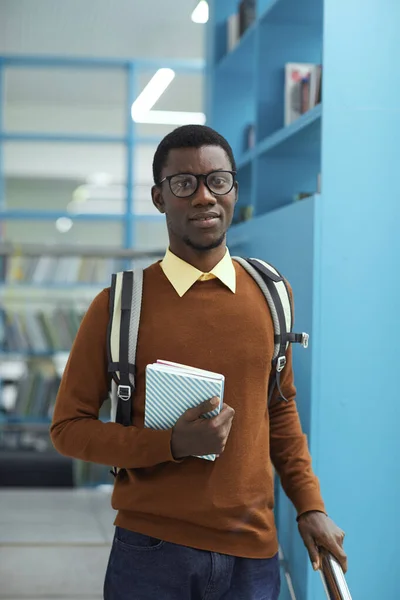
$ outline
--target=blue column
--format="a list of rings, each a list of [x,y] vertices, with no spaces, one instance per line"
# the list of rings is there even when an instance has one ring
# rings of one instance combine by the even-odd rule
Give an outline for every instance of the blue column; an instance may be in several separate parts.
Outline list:
[[[349,556],[348,582],[355,600],[398,599],[400,592],[399,546],[400,532],[399,503],[400,495],[399,461],[400,457],[400,405],[397,375],[399,371],[400,303],[400,183],[399,160],[400,120],[399,102],[400,79],[398,70],[400,3],[395,0],[380,1],[376,0],[325,0],[324,23],[324,65],[322,159],[322,194],[319,250],[316,254],[317,266],[314,342],[312,430],[312,451],[328,509],[347,533],[346,546]],[[307,599],[323,598],[318,581],[314,577]]]
[[[136,97],[135,72],[134,65],[131,61],[127,67],[127,110],[126,108],[127,128],[126,159],[126,185],[127,189],[125,217],[124,248],[132,248],[135,242],[134,237],[134,205],[133,191],[134,179],[134,149],[135,143],[134,134],[135,126],[131,114],[131,107]]]

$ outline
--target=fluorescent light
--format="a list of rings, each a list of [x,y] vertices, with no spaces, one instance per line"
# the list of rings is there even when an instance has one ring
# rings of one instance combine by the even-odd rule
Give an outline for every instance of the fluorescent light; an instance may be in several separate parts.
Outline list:
[[[136,121],[138,117],[143,114],[151,110],[151,109],[167,88],[175,77],[175,72],[169,68],[160,68],[155,74],[132,105],[131,110],[132,118]]]
[[[139,123],[154,124],[176,125],[195,124],[204,124],[206,120],[205,114],[200,112],[170,111],[148,111],[147,113],[143,113],[139,115],[135,115],[134,120]]]
[[[207,23],[209,18],[209,9],[208,2],[205,0],[200,0],[200,1],[196,7],[193,11],[191,17],[192,21],[196,23],[203,24]]]

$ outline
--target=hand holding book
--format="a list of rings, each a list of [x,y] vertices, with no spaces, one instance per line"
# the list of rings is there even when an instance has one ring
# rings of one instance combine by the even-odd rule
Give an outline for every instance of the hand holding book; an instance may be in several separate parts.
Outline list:
[[[175,459],[179,459],[189,456],[213,454],[219,455],[223,453],[230,431],[235,413],[234,409],[224,403],[221,412],[210,419],[204,419],[200,417],[205,414],[215,409],[219,404],[219,398],[213,398],[196,407],[188,409],[179,419],[173,429],[171,445],[172,453]]]
[[[233,409],[223,404],[225,376],[221,374],[164,360],[159,360],[155,363],[146,366],[145,426],[154,429],[173,429],[172,450],[174,458],[182,458],[186,456],[192,456],[212,461],[223,452],[230,430],[234,414]]]

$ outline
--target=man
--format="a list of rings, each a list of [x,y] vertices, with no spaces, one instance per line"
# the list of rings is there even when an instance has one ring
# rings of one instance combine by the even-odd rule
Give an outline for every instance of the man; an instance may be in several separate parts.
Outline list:
[[[319,545],[331,551],[346,570],[346,558],[342,546],[344,534],[326,515],[295,405],[291,350],[280,382],[286,403],[275,394],[267,410],[267,393],[274,342],[274,329],[266,302],[256,283],[239,264],[232,261],[225,244],[238,193],[235,161],[228,142],[216,132],[206,126],[184,126],[165,136],[154,156],[152,199],[158,210],[166,216],[170,244],[164,259],[145,269],[142,307],[136,360],[137,378],[131,427],[98,421],[98,411],[109,390],[106,347],[109,312],[109,289],[103,290],[88,309],[73,346],[57,398],[51,433],[54,445],[61,453],[85,460],[120,467],[113,494],[113,507],[118,510],[115,535],[106,575],[104,591],[106,600],[150,599],[175,600],[277,600],[279,593],[278,543],[273,514],[274,501],[272,463],[279,474],[284,488],[297,510],[299,528],[315,569],[320,568]],[[211,421],[200,417],[215,405],[216,398],[183,414],[171,431],[144,430],[145,367],[159,358],[225,374],[224,409]],[[193,456],[213,453],[219,455],[214,463]]]

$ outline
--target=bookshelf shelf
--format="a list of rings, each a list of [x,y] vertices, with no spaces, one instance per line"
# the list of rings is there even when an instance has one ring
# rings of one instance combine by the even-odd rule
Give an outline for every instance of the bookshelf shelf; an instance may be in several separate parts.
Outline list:
[[[300,117],[293,123],[285,127],[264,139],[258,145],[256,154],[258,155],[272,151],[278,146],[285,143],[290,143],[295,138],[303,133],[307,136],[307,128],[316,123],[319,127],[322,114],[322,106],[321,103]]]
[[[0,358],[5,360],[14,361],[23,361],[27,359],[34,358],[52,358],[55,356],[63,356],[68,354],[69,350],[65,350],[63,351],[59,350],[55,351],[47,351],[43,352],[33,351],[18,352],[10,351],[4,351],[0,352]]]
[[[165,218],[161,215],[142,215],[132,214],[128,215],[120,213],[80,213],[53,211],[34,210],[8,210],[4,211],[0,211],[0,219],[15,220],[48,220],[52,221],[61,218],[68,218],[79,221],[125,221],[127,220],[137,222],[162,222]]]
[[[242,169],[251,164],[251,163],[255,157],[258,153],[258,148],[257,146],[253,148],[248,150],[241,155],[237,161],[237,165],[238,169]]]
[[[244,73],[251,74],[252,70],[252,59],[255,48],[256,26],[254,23],[246,30],[233,49],[225,54],[217,61],[216,68],[217,72],[221,73],[225,71],[243,75]]]
[[[61,283],[45,282],[41,283],[37,282],[22,281],[18,282],[0,282],[0,292],[19,290],[25,292],[28,290],[45,290],[47,292],[54,290],[61,290],[65,291],[69,290],[74,291],[77,289],[86,289],[89,291],[93,291],[100,290],[110,285],[110,281],[98,282],[100,283],[92,282],[79,282]]]
[[[272,10],[277,4],[278,2],[282,2],[282,0],[265,0],[260,2],[260,14],[259,19],[260,23],[262,23],[269,18],[270,14]]]
[[[59,143],[73,143],[96,144],[128,144],[129,140],[126,136],[118,136],[95,134],[92,135],[75,133],[69,134],[60,132],[56,133],[15,132],[11,131],[4,131],[0,133],[0,140],[12,142],[36,142]],[[148,144],[153,145],[159,143],[160,138],[155,136],[136,136],[135,142],[139,144]]]

